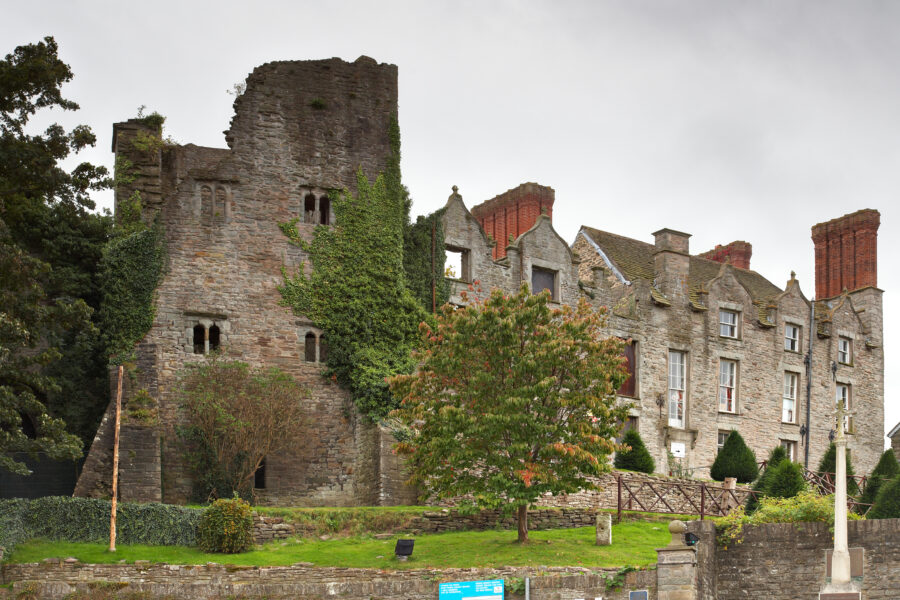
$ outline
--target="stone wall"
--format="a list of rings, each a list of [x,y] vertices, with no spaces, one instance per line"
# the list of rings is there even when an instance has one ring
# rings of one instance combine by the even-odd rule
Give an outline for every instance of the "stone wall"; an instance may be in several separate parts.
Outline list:
[[[88,592],[103,586],[101,582],[114,582],[122,594],[144,594],[148,598],[207,600],[226,598],[255,598],[280,599],[340,597],[349,600],[378,598],[384,600],[435,600],[440,582],[519,578],[530,577],[530,595],[533,600],[561,600],[602,597],[609,600],[625,600],[630,590],[648,590],[650,599],[655,599],[656,574],[653,570],[627,573],[623,587],[615,591],[606,589],[606,577],[616,574],[614,569],[560,568],[522,568],[385,571],[371,569],[319,568],[303,563],[288,567],[245,567],[216,565],[184,566],[157,564],[139,561],[132,565],[95,565],[49,559],[39,564],[2,565],[2,583],[11,583],[11,589],[0,589],[0,598],[14,598],[25,589],[32,589],[41,599],[60,599],[75,591]]]
[[[727,600],[750,597],[771,598],[790,598],[796,600],[815,600],[826,576],[826,551],[833,547],[832,536],[827,526],[821,523],[769,524],[746,529],[741,543],[724,548],[715,546],[714,526],[708,522],[692,522],[687,526],[701,538],[698,548],[702,565],[700,571],[702,586],[700,600]],[[849,548],[863,548],[862,600],[897,599],[900,588],[900,519],[853,521],[848,522]]]

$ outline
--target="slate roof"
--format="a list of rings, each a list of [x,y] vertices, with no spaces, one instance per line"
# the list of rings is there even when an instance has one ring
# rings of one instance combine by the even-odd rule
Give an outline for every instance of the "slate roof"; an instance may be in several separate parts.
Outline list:
[[[588,227],[581,228],[602,250],[628,280],[643,279],[651,282],[655,279],[654,256],[656,248],[653,244]],[[700,307],[698,299],[700,292],[708,289],[708,283],[717,276],[723,263],[695,256],[690,256],[689,288],[692,303]],[[748,291],[753,301],[761,306],[783,291],[755,271],[733,267],[734,275]]]

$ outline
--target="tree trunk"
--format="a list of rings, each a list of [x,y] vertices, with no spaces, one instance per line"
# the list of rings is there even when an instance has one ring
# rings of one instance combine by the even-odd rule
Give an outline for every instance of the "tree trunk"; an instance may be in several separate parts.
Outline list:
[[[528,543],[528,532],[527,509],[527,505],[520,505],[517,512],[518,522],[518,543]]]

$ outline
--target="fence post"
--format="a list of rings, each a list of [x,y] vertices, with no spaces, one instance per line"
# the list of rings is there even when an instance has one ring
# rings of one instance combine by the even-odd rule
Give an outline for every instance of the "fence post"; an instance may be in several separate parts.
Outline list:
[[[704,520],[705,514],[705,497],[706,487],[705,483],[701,485],[701,491],[700,514],[700,521]]]
[[[622,488],[621,475],[617,475],[617,523],[621,523],[622,501]]]

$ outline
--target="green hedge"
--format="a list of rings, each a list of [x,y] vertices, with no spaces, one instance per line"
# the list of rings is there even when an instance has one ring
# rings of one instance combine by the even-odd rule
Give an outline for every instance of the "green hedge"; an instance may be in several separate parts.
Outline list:
[[[66,497],[45,497],[31,500],[21,499],[0,500],[0,547],[5,548],[5,554],[11,553],[16,544],[35,538],[41,538],[54,541],[89,542],[108,542],[111,505],[110,500]],[[172,545],[192,546],[196,544],[196,526],[202,514],[202,510],[162,504],[141,504],[119,503],[117,510],[117,542],[125,544]]]

